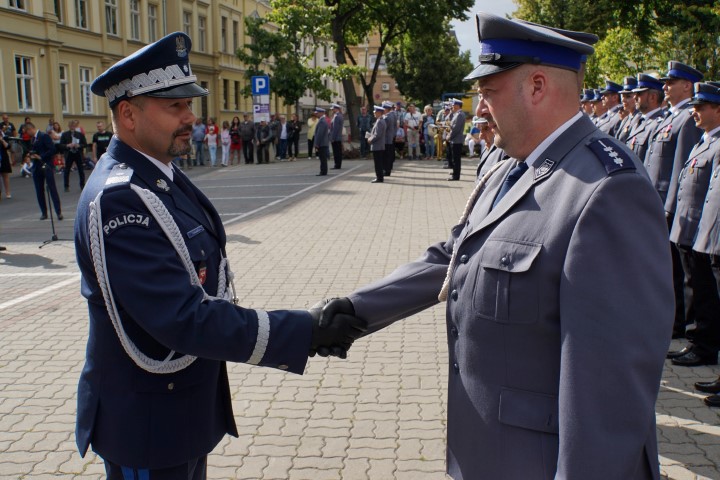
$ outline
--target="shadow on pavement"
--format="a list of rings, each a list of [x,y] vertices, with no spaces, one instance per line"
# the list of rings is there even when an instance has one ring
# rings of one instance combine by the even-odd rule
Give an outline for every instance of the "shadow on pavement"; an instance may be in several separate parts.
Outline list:
[[[52,258],[45,257],[41,255],[33,254],[14,254],[6,252],[0,253],[0,265],[24,268],[32,268],[39,267],[47,269],[64,269],[68,266],[54,264]]]

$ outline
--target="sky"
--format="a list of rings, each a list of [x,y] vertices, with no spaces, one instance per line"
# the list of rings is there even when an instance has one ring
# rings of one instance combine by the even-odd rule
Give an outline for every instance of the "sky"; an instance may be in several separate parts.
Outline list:
[[[466,12],[469,18],[466,22],[453,21],[451,24],[455,30],[460,46],[461,51],[471,50],[471,60],[473,64],[477,63],[477,59],[480,52],[479,43],[477,37],[477,31],[475,21],[475,14],[479,11],[483,11],[503,17],[515,11],[517,7],[512,0],[476,0],[474,5],[470,11]]]

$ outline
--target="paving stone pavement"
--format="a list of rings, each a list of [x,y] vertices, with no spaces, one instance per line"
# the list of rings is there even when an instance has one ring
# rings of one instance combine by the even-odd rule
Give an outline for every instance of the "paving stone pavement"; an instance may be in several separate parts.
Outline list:
[[[237,364],[228,366],[239,438],[226,437],[210,455],[208,479],[251,479],[444,480],[447,355],[443,306],[438,306],[357,342],[347,360],[312,358],[304,376]],[[385,184],[369,184],[372,169],[369,162],[357,171],[228,227],[228,252],[242,304],[258,308],[307,308],[323,297],[343,295],[356,287],[390,272],[394,267],[417,257],[430,243],[444,239],[461,212],[472,186],[472,168],[466,168],[461,182],[448,183],[437,162],[401,162]],[[39,251],[35,243],[11,243],[0,258],[0,479],[103,479],[104,467],[92,453],[81,459],[74,445],[75,391],[83,361],[87,323],[86,305],[79,292],[79,276],[71,242],[56,242]],[[664,479],[720,479],[720,417],[718,411],[704,407],[692,383],[717,377],[720,367],[674,368],[667,363],[657,407],[659,446]],[[19,262],[36,266],[19,268]]]

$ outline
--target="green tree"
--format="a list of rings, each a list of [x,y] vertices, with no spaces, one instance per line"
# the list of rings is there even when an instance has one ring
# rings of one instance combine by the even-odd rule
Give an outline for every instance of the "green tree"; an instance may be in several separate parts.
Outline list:
[[[469,51],[459,53],[459,46],[455,37],[447,35],[422,34],[414,36],[405,35],[399,44],[388,49],[387,60],[388,73],[395,79],[403,96],[423,104],[431,104],[433,100],[440,98],[443,92],[464,92],[470,88],[472,82],[465,82],[461,79],[473,69]],[[451,28],[446,24],[447,29]]]

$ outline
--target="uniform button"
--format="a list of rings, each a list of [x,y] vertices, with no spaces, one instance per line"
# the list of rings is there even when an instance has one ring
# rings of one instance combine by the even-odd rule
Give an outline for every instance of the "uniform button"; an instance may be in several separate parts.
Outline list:
[[[460,262],[464,264],[467,263],[469,258],[467,254],[466,256],[465,254],[460,257]]]
[[[451,330],[451,335],[456,338],[458,338],[458,331],[456,327],[452,327]]]
[[[170,382],[172,383],[169,383],[167,387],[169,391],[174,389],[174,383]]]
[[[451,293],[451,296],[452,300],[457,300],[458,296],[458,292],[457,290],[453,290]]]
[[[202,256],[205,256],[205,252],[202,248],[200,252]]]
[[[507,256],[503,256],[500,260],[501,265],[506,266],[509,264],[509,258]]]
[[[281,370],[287,370],[289,368],[288,365],[283,364],[279,364],[277,368]]]
[[[457,363],[453,363],[453,371],[454,369],[455,373],[459,373],[460,369],[459,370],[459,365]]]

